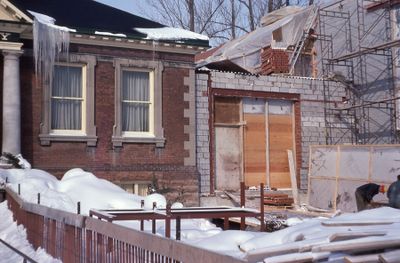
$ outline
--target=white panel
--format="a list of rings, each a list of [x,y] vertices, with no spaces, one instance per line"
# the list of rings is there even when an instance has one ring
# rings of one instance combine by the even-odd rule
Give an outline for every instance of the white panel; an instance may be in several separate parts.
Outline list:
[[[265,101],[264,99],[250,98],[243,98],[243,112],[245,113],[264,114],[265,112]]]
[[[332,147],[322,148],[324,147],[321,147],[317,148],[312,148],[311,159],[311,164],[310,175],[313,176],[332,177],[336,177],[336,163],[337,153],[336,148]]]
[[[371,180],[373,181],[385,183],[391,183],[397,180],[397,177],[400,173],[400,147],[374,147],[372,153],[372,173]]]
[[[369,156],[370,148],[364,147],[359,148],[351,147],[342,147],[340,155],[340,178],[354,178],[359,179],[368,180],[369,170]]]
[[[269,114],[289,115],[291,114],[292,110],[292,103],[291,101],[279,100],[269,100],[268,103],[268,108]]]
[[[239,128],[216,127],[215,131],[216,135],[215,139],[216,143],[216,188],[219,190],[238,190],[240,187],[240,174],[241,170],[240,149],[240,132]]]

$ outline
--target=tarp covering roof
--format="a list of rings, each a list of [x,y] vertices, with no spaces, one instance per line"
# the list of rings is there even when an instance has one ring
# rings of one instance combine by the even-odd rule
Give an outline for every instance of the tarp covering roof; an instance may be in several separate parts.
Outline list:
[[[198,63],[198,67],[206,66],[212,62],[215,66],[215,62],[228,60],[251,73],[257,73],[257,69],[260,65],[261,61],[261,50],[265,47],[270,46],[273,48],[286,49],[296,43],[302,35],[307,19],[310,15],[314,7],[312,6],[305,8],[294,6],[289,6],[273,12],[265,16],[261,21],[264,25],[249,33],[226,43],[209,57]],[[222,68],[220,70],[226,70]]]

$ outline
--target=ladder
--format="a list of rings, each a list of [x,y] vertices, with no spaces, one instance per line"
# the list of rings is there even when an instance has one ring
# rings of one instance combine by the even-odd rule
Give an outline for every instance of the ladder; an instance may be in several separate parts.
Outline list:
[[[292,75],[294,72],[295,65],[304,47],[305,43],[306,42],[310,31],[315,23],[318,13],[318,9],[315,5],[310,12],[310,13],[306,21],[300,40],[298,41],[297,42],[295,46],[292,54],[289,61],[290,69],[289,73]]]

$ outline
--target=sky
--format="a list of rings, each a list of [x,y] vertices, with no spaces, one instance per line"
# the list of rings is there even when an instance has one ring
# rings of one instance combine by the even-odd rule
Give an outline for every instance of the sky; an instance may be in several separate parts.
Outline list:
[[[98,2],[109,5],[122,10],[144,17],[146,17],[146,15],[145,14],[141,14],[141,10],[140,7],[145,7],[147,1],[145,0],[95,0]]]

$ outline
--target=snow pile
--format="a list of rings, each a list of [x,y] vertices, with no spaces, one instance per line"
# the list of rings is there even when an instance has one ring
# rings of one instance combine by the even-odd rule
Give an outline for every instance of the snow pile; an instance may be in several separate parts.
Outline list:
[[[199,34],[194,32],[179,28],[165,27],[161,27],[163,28],[133,28],[139,32],[147,35],[146,39],[159,40],[178,40],[187,39],[206,40],[210,40],[207,36]]]
[[[400,210],[385,207],[377,209],[364,211],[359,213],[345,214],[332,218],[315,218],[302,221],[296,220],[289,220],[288,224],[293,226],[271,233],[267,233],[236,231],[223,231],[205,219],[189,219],[181,221],[181,240],[190,244],[196,246],[241,258],[248,257],[255,257],[259,260],[274,257],[283,257],[274,259],[281,260],[293,254],[310,259],[325,259],[332,261],[346,256],[347,246],[361,242],[379,242],[394,238],[400,243]],[[0,170],[0,180],[8,179],[8,186],[17,192],[20,183],[22,198],[29,202],[36,202],[37,193],[41,193],[41,204],[72,212],[76,212],[76,203],[81,201],[82,213],[87,215],[90,209],[130,209],[139,208],[143,199],[145,209],[152,209],[153,202],[157,202],[157,208],[165,208],[166,200],[162,195],[154,194],[144,197],[128,193],[110,182],[98,178],[91,173],[76,168],[67,172],[61,180],[43,171],[34,169],[20,169]],[[141,228],[139,221],[116,221],[114,223],[137,229]],[[156,234],[164,237],[165,231],[164,220],[158,220],[156,226]],[[152,221],[144,221],[144,230],[149,233],[152,229]],[[342,245],[346,248],[342,251],[329,250],[331,245]],[[171,237],[175,238],[176,221],[171,220]],[[174,206],[182,206],[181,203]]]
[[[5,240],[9,244],[19,250],[25,254],[38,262],[49,263],[55,263],[60,261],[53,258],[47,254],[44,250],[40,248],[35,251],[33,247],[28,243],[27,238],[26,231],[22,225],[17,226],[16,222],[13,221],[13,216],[11,211],[7,207],[7,201],[0,203],[0,213],[1,217],[0,224],[0,239]],[[0,258],[2,262],[22,262],[22,257],[17,254],[13,251],[4,245],[5,244],[0,243]]]

